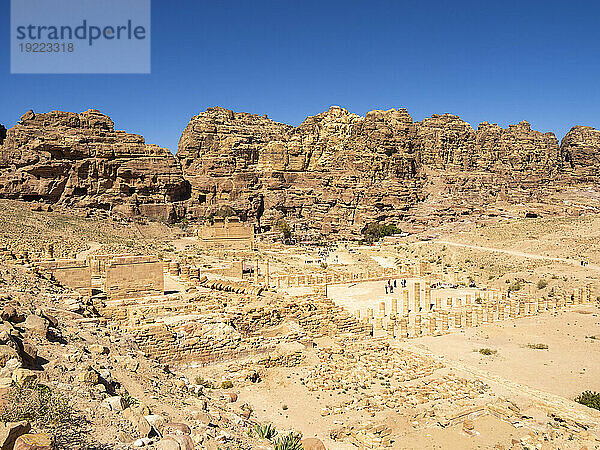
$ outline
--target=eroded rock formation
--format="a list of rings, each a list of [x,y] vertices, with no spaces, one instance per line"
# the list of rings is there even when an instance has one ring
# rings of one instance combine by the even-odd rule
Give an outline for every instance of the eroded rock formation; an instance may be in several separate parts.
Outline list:
[[[38,115],[29,110],[8,133],[0,126],[0,197],[47,201],[67,205],[98,208],[170,221],[184,217],[204,218],[226,206],[243,219],[259,224],[263,229],[272,229],[283,217],[299,231],[355,236],[370,221],[433,223],[485,211],[493,202],[528,203],[549,203],[551,193],[572,183],[582,183],[597,188],[600,163],[600,132],[590,127],[574,126],[560,144],[553,133],[534,131],[526,121],[504,128],[483,121],[476,129],[456,115],[437,114],[416,123],[405,109],[374,110],[362,117],[337,106],[308,118],[297,127],[275,122],[266,116],[235,112],[216,106],[192,118],[181,137],[176,157],[159,146],[146,144],[142,136],[114,130],[112,119],[93,109],[82,113],[52,112]]]
[[[561,152],[567,167],[575,172],[576,176],[585,179],[597,179],[600,174],[600,131],[588,126],[574,126],[563,139],[561,143]]]
[[[67,205],[98,208],[119,211],[129,215],[140,214],[163,220],[175,220],[179,214],[175,203],[186,199],[189,193],[187,182],[183,178],[180,166],[169,150],[153,145],[146,144],[142,136],[114,130],[114,124],[110,118],[95,110],[76,113],[55,111],[38,115],[31,110],[22,116],[17,125],[9,130],[0,150],[0,197],[30,200],[40,200]]]
[[[474,129],[459,117],[451,114],[436,115],[415,123],[405,109],[370,112],[362,117],[335,106],[327,111],[308,118],[296,128],[275,122],[263,116],[234,112],[221,108],[212,108],[192,118],[180,140],[177,156],[181,159],[184,175],[193,186],[189,211],[196,216],[206,216],[225,203],[246,219],[260,218],[262,225],[273,226],[281,216],[325,233],[347,230],[356,233],[370,220],[425,220],[436,216],[449,218],[484,207],[487,203],[502,199],[514,202],[541,201],[546,196],[549,184],[570,173],[571,167],[590,166],[590,155],[598,155],[600,133],[584,127],[574,128],[561,147],[554,134],[532,130],[527,121],[505,128],[484,122]]]

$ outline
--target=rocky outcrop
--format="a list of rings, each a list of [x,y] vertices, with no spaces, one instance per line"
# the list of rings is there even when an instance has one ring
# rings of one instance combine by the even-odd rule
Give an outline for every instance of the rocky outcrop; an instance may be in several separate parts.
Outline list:
[[[597,180],[600,175],[600,131],[588,126],[575,126],[566,134],[561,143],[561,154],[568,168],[574,172],[577,177],[586,180],[593,179]]]
[[[244,219],[260,219],[262,226],[271,227],[282,217],[324,233],[346,231],[356,234],[368,221],[428,220],[427,216],[451,217],[483,207],[489,202],[501,199],[517,202],[543,198],[546,185],[564,171],[564,155],[554,134],[534,131],[526,121],[505,128],[483,121],[476,130],[458,116],[449,114],[435,115],[415,123],[406,110],[371,111],[362,117],[335,106],[327,111],[308,118],[296,128],[274,122],[266,117],[215,108],[193,117],[181,138],[177,155],[182,162],[184,174],[193,186],[189,212],[198,217],[206,216],[227,203]]]
[[[189,190],[178,163],[169,150],[145,143],[142,136],[114,130],[114,124],[110,118],[95,109],[79,113],[54,111],[40,115],[30,111],[23,115],[16,126],[8,130],[0,152],[0,197],[30,200],[39,200],[73,206],[99,208],[116,211],[129,215],[140,214],[163,220],[175,220],[180,214],[175,203],[187,199]]]
[[[338,107],[332,107],[328,111],[308,118],[296,128],[277,123],[263,116],[236,113],[220,108],[212,108],[192,119],[181,138],[177,155],[181,162],[184,173],[193,188],[189,211],[195,216],[205,216],[226,204],[244,219],[257,220],[262,226],[271,227],[283,216],[312,227],[316,224],[321,232],[359,231],[369,217],[401,217],[404,211],[418,200],[417,157],[406,139],[412,131],[412,119],[405,110],[373,111],[364,118]]]

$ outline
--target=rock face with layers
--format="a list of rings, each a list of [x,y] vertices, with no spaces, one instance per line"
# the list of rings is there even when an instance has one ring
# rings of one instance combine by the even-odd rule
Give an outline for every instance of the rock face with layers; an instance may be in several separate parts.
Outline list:
[[[282,217],[289,217],[326,233],[360,229],[368,218],[400,217],[409,206],[416,202],[419,183],[416,155],[408,144],[407,136],[412,132],[412,119],[405,110],[373,111],[363,118],[338,107],[332,107],[328,111],[308,118],[297,128],[277,123],[262,116],[235,113],[221,108],[212,108],[192,118],[181,138],[177,155],[181,162],[184,173],[192,187],[191,213],[203,217],[222,205],[229,205],[243,218],[260,220],[261,225],[272,226]]]
[[[600,175],[600,131],[588,126],[574,126],[562,140],[560,149],[566,165],[568,169],[572,170],[577,178],[581,178],[585,180],[597,180]]]
[[[163,220],[174,220],[179,215],[175,203],[187,199],[189,192],[188,184],[183,178],[180,166],[169,150],[153,145],[146,144],[142,136],[114,130],[112,119],[95,110],[78,113],[55,111],[43,114],[28,111],[14,128],[9,129],[0,151],[0,197],[30,200],[40,200],[67,205],[119,211],[128,215],[140,214]]]
[[[592,152],[594,134],[590,130],[581,140],[591,147],[568,150],[560,147],[554,134],[532,130],[526,121],[505,128],[483,121],[476,130],[458,116],[449,114],[436,115],[415,123],[406,110],[371,111],[362,117],[335,106],[327,111],[308,118],[296,128],[275,122],[265,117],[213,107],[192,118],[181,138],[177,155],[193,190],[189,212],[202,218],[224,205],[231,206],[243,219],[259,219],[262,226],[274,226],[281,217],[324,233],[346,230],[355,234],[369,221],[426,220],[430,217],[448,218],[484,207],[490,202],[502,199],[514,202],[536,201],[545,197],[548,184],[569,172],[569,162]]]

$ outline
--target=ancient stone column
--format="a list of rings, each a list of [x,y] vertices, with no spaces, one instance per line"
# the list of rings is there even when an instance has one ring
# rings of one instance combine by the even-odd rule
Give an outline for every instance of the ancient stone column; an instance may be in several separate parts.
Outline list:
[[[398,313],[398,300],[397,298],[393,298],[391,302],[391,313],[392,317],[396,317],[396,316]]]
[[[378,329],[383,329],[383,323],[382,321],[383,319],[379,317],[378,316],[375,320],[375,328]]]
[[[386,314],[385,313],[386,309],[385,302],[380,302],[379,307],[379,313],[380,317],[385,317]]]
[[[449,329],[449,316],[448,311],[442,311],[441,314],[441,331],[443,332],[447,332]]]
[[[526,301],[524,300],[519,300],[518,305],[518,317],[522,317],[524,316],[526,312],[525,309],[526,305]]]
[[[506,305],[502,302],[503,303],[499,303],[498,310],[498,320],[500,321],[504,320],[505,312],[505,307]]]
[[[419,312],[421,307],[421,293],[420,288],[421,286],[419,282],[415,282],[414,285],[414,303],[415,307],[413,309],[414,311]]]
[[[408,335],[408,317],[404,317],[400,319],[399,324],[400,337],[405,339]]]
[[[438,296],[435,301],[435,309],[440,310],[442,307],[442,301],[441,297]]]
[[[473,310],[472,306],[468,306],[466,312],[465,321],[465,325],[467,328],[472,326],[473,322]]]
[[[481,305],[476,306],[477,318],[476,325],[474,322],[474,326],[477,326],[482,324],[484,319],[484,315],[483,306]]]
[[[409,291],[406,287],[402,292],[402,310],[404,315],[407,315],[409,312]]]
[[[424,309],[428,312],[431,308],[431,288],[429,283],[425,283],[424,294]]]
[[[181,267],[181,276],[182,280],[189,280],[189,278],[190,266],[186,265]]]
[[[454,314],[454,326],[457,328],[461,328],[462,326],[462,313],[460,310],[456,310]]]
[[[420,336],[421,334],[421,315],[420,313],[416,313],[415,316],[415,322],[414,331],[416,336]]]
[[[173,261],[169,263],[169,273],[173,276],[179,276],[180,270],[180,266],[178,262],[175,262]]]
[[[585,290],[585,295],[584,302],[589,303],[591,302],[592,298],[592,288],[591,284],[587,284]]]
[[[468,293],[465,297],[465,304],[466,306],[470,306],[472,303],[472,296],[469,294]]]

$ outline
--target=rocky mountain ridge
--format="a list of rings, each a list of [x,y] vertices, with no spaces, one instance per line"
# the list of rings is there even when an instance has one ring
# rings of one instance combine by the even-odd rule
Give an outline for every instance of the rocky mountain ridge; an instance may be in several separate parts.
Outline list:
[[[182,135],[177,153],[185,176],[193,187],[189,209],[201,216],[221,205],[229,205],[242,216],[268,226],[283,218],[323,233],[349,231],[356,234],[369,220],[396,221],[426,220],[441,213],[442,218],[451,219],[497,200],[524,202],[544,200],[548,186],[561,181],[566,177],[597,184],[598,163],[593,161],[600,153],[600,147],[594,130],[588,127],[574,127],[560,145],[554,134],[534,131],[526,121],[505,128],[484,122],[475,129],[456,115],[438,114],[415,123],[405,109],[374,110],[361,117],[335,105],[327,111],[308,118],[295,129],[260,116],[236,113],[222,108],[212,108],[192,118]]]
[[[374,110],[361,117],[335,105],[327,111],[309,117],[297,127],[276,122],[265,116],[235,112],[217,106],[193,117],[182,134],[175,158],[167,149],[145,143],[142,136],[114,130],[112,119],[93,109],[79,114],[54,111],[43,115],[28,111],[16,126],[5,132],[0,129],[0,197],[39,200],[71,206],[106,209],[132,216],[140,214],[159,220],[175,221],[184,217],[203,218],[225,207],[268,230],[283,218],[299,230],[356,235],[368,221],[421,222],[449,220],[484,209],[492,202],[522,203],[547,201],[549,190],[574,184],[599,189],[600,132],[590,127],[574,126],[560,143],[554,134],[534,131],[526,121],[504,128],[484,121],[475,129],[457,115],[437,114],[416,123],[405,109]]]
[[[119,211],[128,215],[141,214],[158,219],[169,220],[175,216],[173,203],[186,199],[188,195],[188,184],[183,178],[179,165],[169,150],[145,143],[142,136],[114,130],[114,124],[110,118],[96,110],[89,110],[79,114],[75,113],[55,111],[38,115],[31,110],[22,116],[17,125],[8,130],[0,148],[0,196],[4,198],[16,198],[26,200],[39,200],[66,205]]]

